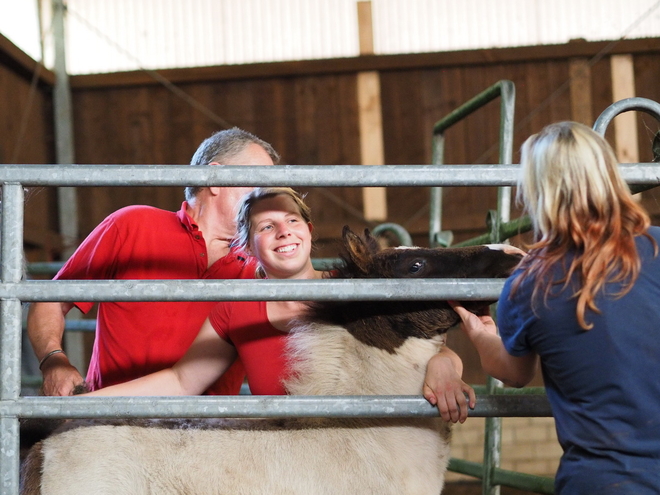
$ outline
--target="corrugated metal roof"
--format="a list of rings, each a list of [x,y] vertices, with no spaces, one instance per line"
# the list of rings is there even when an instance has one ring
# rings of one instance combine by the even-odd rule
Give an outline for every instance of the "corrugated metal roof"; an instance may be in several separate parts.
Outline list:
[[[71,73],[110,72],[143,68],[151,69],[354,56],[359,54],[356,0],[67,0],[69,13],[67,31],[67,63]],[[660,0],[406,0],[372,0],[375,52],[381,54],[422,52],[560,43],[576,38],[603,40],[660,36]],[[0,29],[35,58],[39,58],[35,27],[16,29],[17,25],[29,26],[37,1],[0,0],[0,12],[12,14],[0,16]],[[22,43],[16,40],[22,37],[29,41]]]

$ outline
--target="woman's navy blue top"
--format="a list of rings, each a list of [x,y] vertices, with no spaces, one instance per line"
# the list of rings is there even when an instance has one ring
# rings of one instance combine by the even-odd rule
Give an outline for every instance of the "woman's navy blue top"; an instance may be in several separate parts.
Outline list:
[[[640,495],[660,493],[660,256],[654,257],[653,245],[648,238],[641,236],[637,238],[637,248],[642,261],[641,273],[632,290],[622,297],[615,297],[620,288],[619,284],[609,283],[596,301],[600,314],[587,309],[586,322],[594,324],[591,330],[582,330],[576,319],[576,300],[573,296],[575,283],[562,290],[563,285],[555,285],[549,297],[544,300],[543,293],[532,301],[533,280],[529,277],[521,283],[514,297],[510,297],[512,281],[519,272],[513,274],[506,283],[498,307],[498,327],[507,351],[514,356],[522,356],[535,351],[540,357],[544,381],[555,419],[558,438],[564,451],[555,481],[556,494],[631,494]],[[569,259],[555,267],[551,275],[554,281],[563,278]],[[660,246],[660,228],[651,226],[649,233]]]

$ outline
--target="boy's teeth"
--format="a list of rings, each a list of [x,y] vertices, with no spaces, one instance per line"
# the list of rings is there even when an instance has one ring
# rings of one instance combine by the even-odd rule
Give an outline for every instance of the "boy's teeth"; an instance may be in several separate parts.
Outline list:
[[[295,249],[295,245],[289,245],[291,246],[287,246],[280,248],[279,247],[276,251],[279,253],[289,252]]]

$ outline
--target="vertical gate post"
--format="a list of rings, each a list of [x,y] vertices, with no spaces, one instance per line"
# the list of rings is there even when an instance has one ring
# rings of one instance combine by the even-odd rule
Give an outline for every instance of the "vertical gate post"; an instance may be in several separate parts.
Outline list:
[[[21,300],[6,297],[0,303],[0,401],[15,401],[19,399],[21,380],[21,337],[22,323]],[[4,184],[2,190],[2,225],[0,242],[2,259],[1,268],[2,283],[17,283],[21,281],[23,269],[23,187],[19,184]],[[19,424],[17,416],[4,416],[0,417],[0,487],[2,495],[13,495],[18,493],[19,452]]]

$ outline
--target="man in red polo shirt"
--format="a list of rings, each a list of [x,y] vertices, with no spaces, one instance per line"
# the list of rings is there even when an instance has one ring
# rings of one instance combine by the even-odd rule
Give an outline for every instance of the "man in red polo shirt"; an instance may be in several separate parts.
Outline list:
[[[229,279],[254,278],[255,262],[244,253],[229,246],[234,233],[234,209],[240,198],[252,188],[187,187],[186,199],[178,213],[145,206],[128,206],[110,215],[87,237],[54,278],[59,280],[194,279]],[[95,341],[86,382],[92,390],[128,380],[171,366],[183,356],[216,302],[103,302],[99,304]],[[88,302],[57,302],[53,303],[32,303],[28,315],[28,334],[43,375],[45,395],[70,395],[75,386],[84,383],[78,369],[71,365],[62,349],[65,316],[74,305],[86,314],[94,305]],[[201,144],[191,160],[191,165],[273,165],[280,158],[270,145],[250,133],[234,128],[216,133]],[[207,393],[216,394],[237,394],[244,376],[241,364],[237,361]]]

